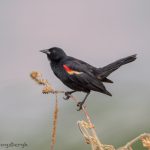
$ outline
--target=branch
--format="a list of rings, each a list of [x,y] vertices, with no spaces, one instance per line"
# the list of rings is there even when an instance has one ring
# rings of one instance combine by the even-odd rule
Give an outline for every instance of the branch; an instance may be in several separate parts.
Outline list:
[[[91,145],[92,150],[132,150],[132,145],[138,141],[141,140],[142,144],[143,142],[143,147],[144,147],[150,150],[150,135],[149,133],[145,133],[140,135],[129,142],[124,146],[117,149],[115,149],[113,145],[108,145],[102,144],[102,143],[97,136],[96,131],[94,125],[91,120],[89,114],[84,104],[82,107],[81,113],[82,112],[83,112],[85,116],[85,120],[87,121],[81,120],[83,121],[77,121],[78,126],[86,142],[86,143]],[[52,137],[51,146],[51,150],[54,150],[54,145],[56,141],[56,130],[58,111],[58,104],[57,95],[60,94],[64,94],[65,92],[66,91],[54,90],[54,88],[48,82],[47,80],[43,79],[42,78],[42,74],[38,72],[35,71],[30,74],[31,78],[37,82],[39,84],[44,86],[43,90],[42,91],[43,94],[47,94],[50,93],[55,94],[56,97],[55,102],[55,107],[53,115],[53,124]],[[71,95],[70,97],[77,105],[79,101],[76,97],[75,97]]]

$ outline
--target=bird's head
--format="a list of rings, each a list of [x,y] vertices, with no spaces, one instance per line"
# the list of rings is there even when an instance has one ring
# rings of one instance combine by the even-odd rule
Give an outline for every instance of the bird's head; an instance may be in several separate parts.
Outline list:
[[[53,47],[53,48],[42,50],[39,51],[46,54],[47,54],[48,59],[51,61],[58,61],[62,59],[66,56],[66,54],[62,49],[57,47]]]

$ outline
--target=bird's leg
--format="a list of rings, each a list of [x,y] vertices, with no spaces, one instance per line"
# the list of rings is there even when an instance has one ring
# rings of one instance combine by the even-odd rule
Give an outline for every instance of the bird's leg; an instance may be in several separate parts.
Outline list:
[[[81,110],[83,105],[87,98],[90,93],[91,92],[88,92],[83,100],[83,101],[77,103],[77,107],[78,107],[80,108],[76,110],[79,111]]]
[[[67,97],[63,97],[64,100],[68,100],[70,97],[72,93],[77,92],[75,91],[67,91],[66,93],[65,91],[65,96]]]

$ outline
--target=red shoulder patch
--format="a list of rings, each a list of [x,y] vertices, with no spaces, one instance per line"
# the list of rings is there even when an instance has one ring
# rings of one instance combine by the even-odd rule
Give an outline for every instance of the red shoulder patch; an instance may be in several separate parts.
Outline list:
[[[81,74],[83,72],[80,72],[73,70],[66,65],[64,63],[63,67],[66,72],[71,75],[76,74]]]

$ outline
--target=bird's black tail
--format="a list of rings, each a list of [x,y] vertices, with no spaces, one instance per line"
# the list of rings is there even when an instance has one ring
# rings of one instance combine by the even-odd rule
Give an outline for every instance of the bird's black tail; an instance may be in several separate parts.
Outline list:
[[[110,75],[112,72],[116,70],[121,66],[134,61],[136,58],[136,54],[134,55],[132,55],[118,60],[102,68],[99,68],[98,71],[98,75],[97,76],[103,80],[108,79],[106,77]],[[106,82],[105,80],[104,82]]]

